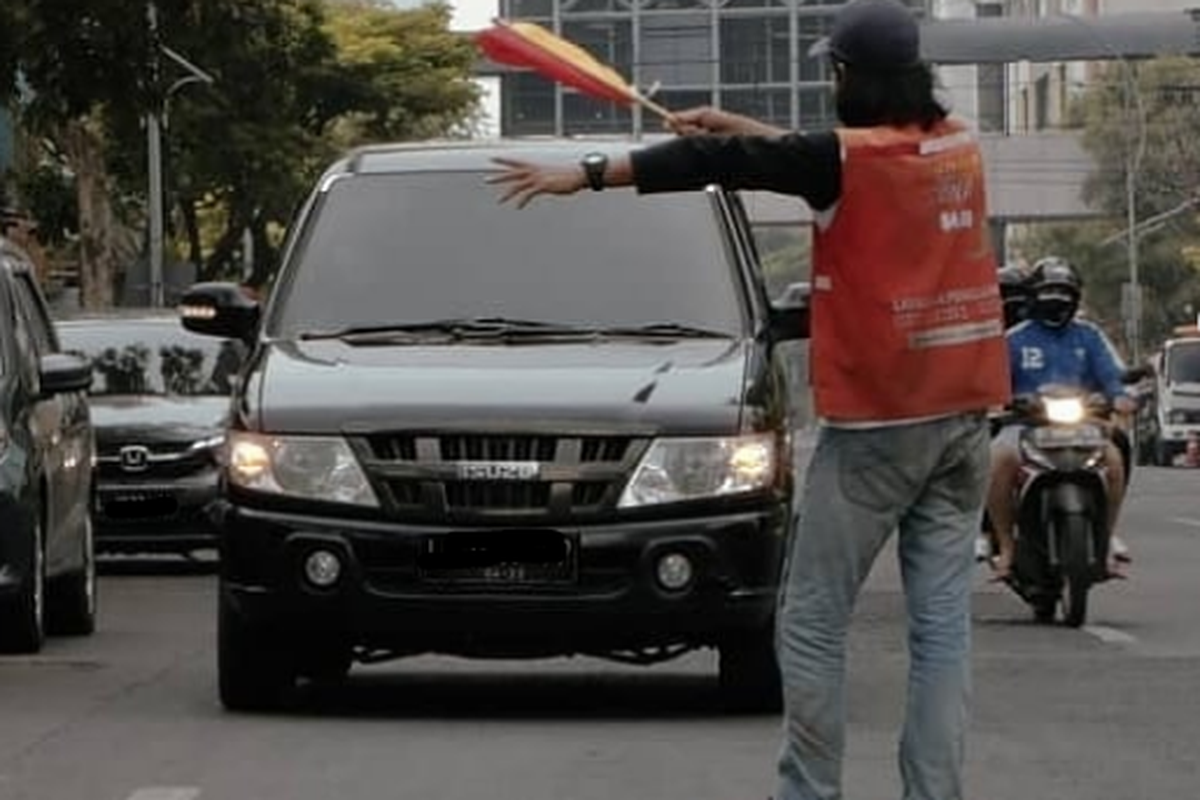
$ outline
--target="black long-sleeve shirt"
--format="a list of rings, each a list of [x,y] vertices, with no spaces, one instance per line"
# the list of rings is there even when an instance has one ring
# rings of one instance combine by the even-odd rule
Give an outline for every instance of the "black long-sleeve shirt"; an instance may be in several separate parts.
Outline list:
[[[729,189],[760,190],[801,197],[815,210],[822,211],[832,206],[840,196],[842,167],[839,141],[833,132],[812,133],[789,133],[779,136],[687,136],[677,138],[634,151],[631,155],[634,184],[640,194],[696,190],[710,184],[718,184]]]

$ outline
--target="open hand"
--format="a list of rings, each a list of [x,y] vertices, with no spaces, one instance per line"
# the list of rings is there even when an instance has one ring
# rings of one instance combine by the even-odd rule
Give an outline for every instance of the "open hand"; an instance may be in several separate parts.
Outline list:
[[[570,195],[582,190],[587,184],[586,176],[580,167],[545,166],[507,158],[494,158],[494,162],[507,168],[502,173],[488,178],[487,184],[509,184],[501,196],[499,202],[504,203],[516,198],[517,208],[524,208],[534,197],[545,194],[560,195]]]

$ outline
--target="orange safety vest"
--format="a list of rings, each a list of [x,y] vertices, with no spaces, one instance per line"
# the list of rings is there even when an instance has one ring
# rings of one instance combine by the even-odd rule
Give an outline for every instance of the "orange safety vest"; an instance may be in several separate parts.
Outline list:
[[[915,128],[840,129],[838,133],[843,153],[841,196],[838,205],[817,222],[814,245],[812,316],[812,381],[817,415],[832,422],[892,421],[987,409],[1010,401],[1011,384],[996,264],[987,223],[984,171],[977,141],[961,124],[947,120],[928,132]]]

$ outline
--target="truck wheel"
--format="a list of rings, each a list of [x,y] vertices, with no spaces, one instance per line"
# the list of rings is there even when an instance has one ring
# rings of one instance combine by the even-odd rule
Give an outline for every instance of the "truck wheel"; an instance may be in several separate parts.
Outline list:
[[[226,591],[222,589],[219,596],[218,621],[218,679],[220,700],[225,709],[232,711],[271,711],[285,708],[296,682],[296,672],[287,655],[288,651],[271,632],[250,624],[238,613]]]
[[[782,691],[781,678],[774,646],[774,627],[769,625],[765,630],[751,633],[720,645],[719,685],[723,703],[728,711],[772,713],[782,709]]]

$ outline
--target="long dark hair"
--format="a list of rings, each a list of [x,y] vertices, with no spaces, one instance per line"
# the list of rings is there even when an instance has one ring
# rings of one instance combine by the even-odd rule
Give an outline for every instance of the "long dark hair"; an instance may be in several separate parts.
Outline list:
[[[893,126],[898,127],[919,126],[924,130],[930,129],[949,115],[949,110],[938,101],[935,95],[935,80],[933,71],[926,63],[902,70],[879,71],[838,63],[836,67],[841,74],[836,97],[836,110],[841,123],[849,127]]]

